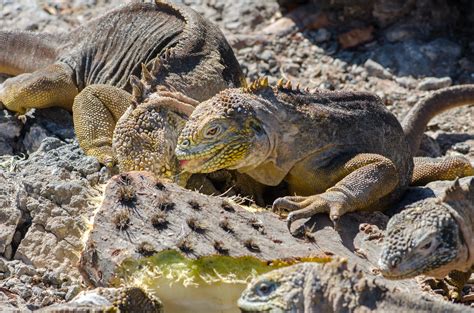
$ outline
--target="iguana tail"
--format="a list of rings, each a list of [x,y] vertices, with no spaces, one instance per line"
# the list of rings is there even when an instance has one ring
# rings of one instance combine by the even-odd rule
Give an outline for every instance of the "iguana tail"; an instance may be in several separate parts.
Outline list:
[[[456,107],[469,104],[474,104],[474,84],[462,85],[444,88],[434,93],[427,98],[417,103],[409,112],[402,122],[402,126],[410,148],[412,155],[415,156],[419,148],[422,137],[428,123],[434,116],[446,110]]]
[[[54,63],[61,43],[65,41],[65,36],[62,34],[54,34],[38,33],[23,31],[0,31],[0,73],[11,75],[17,75],[26,72],[32,72],[47,65]]]

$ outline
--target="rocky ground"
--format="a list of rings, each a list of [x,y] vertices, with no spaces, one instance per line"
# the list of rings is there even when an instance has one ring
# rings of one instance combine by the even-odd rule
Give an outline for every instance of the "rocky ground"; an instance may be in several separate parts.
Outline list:
[[[453,84],[474,83],[474,42],[469,27],[474,11],[469,1],[458,1],[450,7],[447,1],[406,1],[412,5],[390,5],[391,1],[350,1],[352,5],[329,7],[324,5],[326,1],[319,1],[319,5],[295,9],[289,12],[273,0],[261,1],[183,0],[189,5],[220,26],[231,43],[246,75],[251,79],[264,75],[273,83],[281,77],[299,82],[305,87],[314,88],[366,90],[376,93],[399,119],[420,99],[433,90]],[[0,254],[0,304],[12,308],[35,309],[70,300],[87,286],[76,267],[95,213],[107,211],[111,207],[100,207],[102,189],[111,175],[93,159],[85,156],[75,140],[70,113],[57,109],[49,109],[29,113],[25,124],[6,110],[0,110]],[[0,4],[0,28],[46,31],[70,29],[124,2],[115,0],[83,0],[65,1],[3,0]],[[431,121],[421,153],[432,156],[462,154],[474,161],[474,105],[443,113]],[[320,239],[317,252],[333,251],[348,256],[362,264],[363,256],[357,256],[352,240],[359,231],[359,238],[365,232],[357,227],[343,241],[351,243],[348,247]],[[316,238],[328,238],[339,235],[323,227]],[[465,291],[468,295],[474,288],[468,286]],[[376,253],[368,248],[370,258]]]

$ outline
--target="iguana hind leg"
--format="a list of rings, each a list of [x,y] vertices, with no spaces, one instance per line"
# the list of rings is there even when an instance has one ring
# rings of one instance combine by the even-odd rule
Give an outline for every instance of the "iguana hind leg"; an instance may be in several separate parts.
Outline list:
[[[132,96],[125,91],[114,86],[97,84],[88,86],[74,99],[73,110],[74,129],[80,145],[86,154],[97,158],[103,164],[110,167],[116,163],[116,159],[112,149],[112,141],[115,125],[118,120],[132,103]]]
[[[288,227],[291,231],[291,224],[297,220],[310,217],[318,213],[328,212],[332,221],[335,222],[344,214],[353,211],[364,209],[375,203],[380,199],[396,189],[399,182],[398,172],[394,164],[388,159],[380,155],[374,154],[359,154],[354,157],[329,170],[332,171],[327,174],[327,178],[335,175],[342,177],[334,186],[327,189],[324,193],[307,197],[297,196],[284,197],[276,200],[273,205],[274,210],[285,210],[290,211],[287,218]]]
[[[55,106],[59,106],[69,110],[78,91],[73,79],[73,70],[67,65],[63,63],[56,63],[31,73],[26,73],[7,79],[0,88],[0,102],[4,104],[7,109],[23,114],[29,109],[34,108],[45,108]]]
[[[459,177],[474,175],[474,168],[465,157],[452,156],[441,158],[417,157],[414,158],[414,167],[411,185],[424,185],[432,181],[439,180],[453,180]]]

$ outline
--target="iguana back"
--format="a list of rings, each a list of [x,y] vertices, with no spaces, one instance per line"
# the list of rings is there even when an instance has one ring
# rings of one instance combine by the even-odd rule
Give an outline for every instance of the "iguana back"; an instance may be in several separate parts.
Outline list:
[[[0,36],[5,46],[0,46],[0,72],[14,75],[29,72],[9,79],[0,88],[0,101],[10,110],[23,114],[30,108],[42,108],[57,106],[73,111],[75,130],[81,146],[88,155],[96,156],[101,163],[114,164],[115,158],[111,145],[115,123],[132,103],[130,78],[143,72],[152,78],[153,87],[159,86],[167,90],[180,92],[187,96],[200,101],[207,99],[225,88],[240,86],[243,75],[231,48],[219,29],[192,9],[171,3],[157,1],[153,3],[134,2],[113,10],[68,33],[58,35],[26,32],[0,32]]]

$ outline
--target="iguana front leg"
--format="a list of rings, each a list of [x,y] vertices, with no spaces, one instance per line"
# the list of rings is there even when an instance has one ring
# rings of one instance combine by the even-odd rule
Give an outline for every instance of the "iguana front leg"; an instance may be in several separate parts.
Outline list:
[[[73,110],[74,129],[80,145],[86,154],[97,158],[99,162],[109,167],[113,166],[117,161],[112,148],[112,140],[116,123],[132,103],[132,96],[125,91],[114,86],[97,84],[88,86],[74,99]]]
[[[273,204],[273,209],[277,211],[284,210],[290,211],[287,218],[287,225],[290,231],[292,223],[297,220],[310,217],[318,213],[323,213],[328,212],[331,220],[335,223],[343,214],[353,211],[364,209],[375,203],[381,198],[396,189],[399,182],[398,172],[394,164],[388,159],[380,155],[374,154],[359,154],[349,160],[335,167],[331,167],[331,173],[327,173],[327,177],[342,177],[341,180],[321,194],[306,197],[298,196],[290,196],[277,199]]]
[[[70,110],[75,96],[79,93],[73,79],[73,70],[67,65],[63,63],[56,63],[31,73],[26,73],[7,79],[0,88],[0,101],[9,110],[23,114],[29,109],[34,108],[45,108],[55,106],[59,106],[64,108]]]

